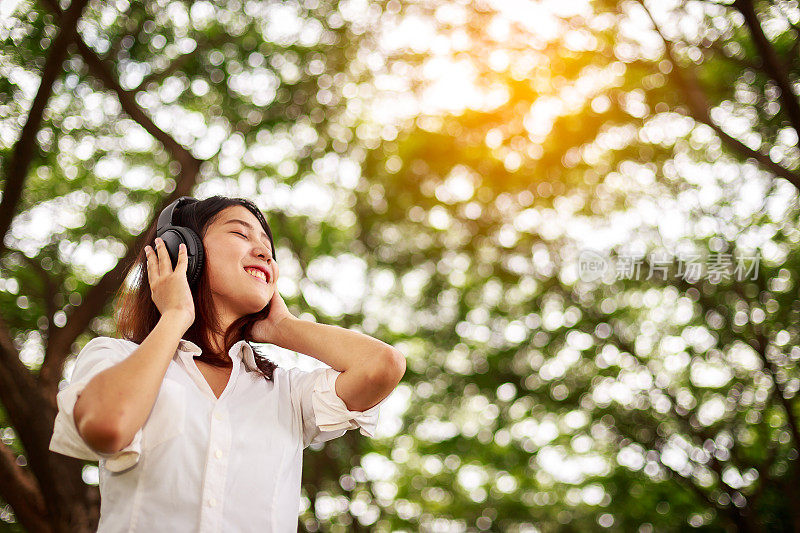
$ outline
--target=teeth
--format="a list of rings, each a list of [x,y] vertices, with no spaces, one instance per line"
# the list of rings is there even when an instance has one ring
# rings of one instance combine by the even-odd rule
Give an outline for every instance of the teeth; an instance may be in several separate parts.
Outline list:
[[[265,273],[257,269],[251,268],[247,268],[249,269],[245,269],[248,273],[266,282],[267,281]]]

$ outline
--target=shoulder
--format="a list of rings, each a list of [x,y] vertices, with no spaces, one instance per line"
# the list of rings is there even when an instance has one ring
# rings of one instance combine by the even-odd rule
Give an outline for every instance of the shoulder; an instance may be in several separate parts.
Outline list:
[[[335,370],[328,366],[306,370],[296,367],[287,369],[277,368],[275,376],[277,382],[282,383],[291,391],[292,395],[310,399],[314,392],[332,388],[339,373]]]
[[[88,356],[90,354],[99,354],[116,355],[121,357],[125,357],[134,351],[139,345],[129,340],[105,336],[100,336],[91,339],[85,344],[78,355],[79,358]]]
[[[290,387],[296,382],[299,377],[306,373],[298,368],[285,368],[278,365],[273,371],[273,382],[281,384]]]
[[[87,342],[76,356],[72,377],[72,381],[78,380],[92,376],[100,371],[124,360],[135,350],[138,345],[127,340],[103,336],[91,339]]]
[[[329,370],[333,370],[327,366],[315,368],[309,370],[305,370],[297,367],[285,368],[279,366],[275,370],[275,375],[283,379],[293,383],[317,379],[321,375],[325,374]]]
[[[130,347],[135,348],[139,346],[137,343],[126,339],[107,336],[99,336],[91,339],[84,345],[84,349],[89,348],[113,346],[114,347]]]

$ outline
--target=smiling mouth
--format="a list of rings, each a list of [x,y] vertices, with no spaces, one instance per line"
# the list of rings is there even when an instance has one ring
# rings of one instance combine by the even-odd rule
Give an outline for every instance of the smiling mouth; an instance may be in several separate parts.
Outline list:
[[[267,275],[263,272],[257,269],[245,269],[245,272],[249,274],[251,277],[256,279],[268,285]]]

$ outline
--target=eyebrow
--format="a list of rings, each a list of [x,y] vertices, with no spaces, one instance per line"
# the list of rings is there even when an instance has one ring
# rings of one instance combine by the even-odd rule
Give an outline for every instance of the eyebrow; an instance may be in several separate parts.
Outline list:
[[[254,227],[247,222],[239,219],[231,219],[222,224],[226,225],[234,223],[242,225],[249,229],[249,230],[254,231]],[[261,235],[264,240],[270,245],[270,251],[271,249],[271,243],[266,233],[262,232]]]

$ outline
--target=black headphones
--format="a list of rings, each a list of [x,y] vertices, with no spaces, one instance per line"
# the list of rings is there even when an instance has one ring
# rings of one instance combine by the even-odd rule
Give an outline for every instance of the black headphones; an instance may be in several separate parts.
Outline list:
[[[185,196],[179,198],[164,209],[158,217],[156,237],[162,239],[171,261],[173,269],[177,266],[179,247],[180,243],[184,243],[188,254],[187,277],[190,287],[194,285],[200,278],[205,262],[204,248],[201,239],[196,232],[186,227],[173,225],[173,212],[183,204],[198,202],[195,198]]]

